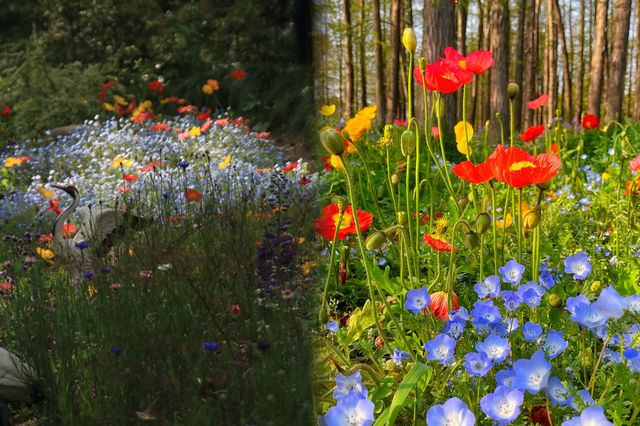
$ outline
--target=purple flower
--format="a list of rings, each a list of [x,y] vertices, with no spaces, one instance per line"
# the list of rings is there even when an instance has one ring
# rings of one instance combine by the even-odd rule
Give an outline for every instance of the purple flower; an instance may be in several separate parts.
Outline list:
[[[492,275],[487,277],[482,281],[474,285],[474,289],[478,295],[479,298],[484,298],[488,296],[492,298],[498,297],[500,293],[500,278],[496,275]]]
[[[84,274],[84,278],[89,279],[93,278],[94,274],[92,271],[86,271]]]
[[[368,394],[368,390],[362,382],[362,377],[360,371],[356,371],[354,374],[347,376],[340,374],[336,374],[336,388],[333,394],[334,399],[338,401],[352,394],[356,395],[360,398],[367,398]]]
[[[577,280],[582,280],[586,279],[590,275],[592,271],[592,267],[587,256],[584,252],[580,252],[572,256],[567,257],[564,262],[565,268],[565,273],[569,274],[573,274],[573,278]]]
[[[533,394],[536,394],[547,385],[551,369],[551,364],[546,361],[544,354],[541,350],[537,350],[531,359],[520,359],[514,362],[513,369],[516,375],[513,386],[524,391],[528,391]]]
[[[610,318],[620,318],[624,315],[624,310],[627,306],[626,302],[618,292],[610,284],[608,288],[603,289],[594,304],[596,308],[606,316]]]
[[[430,299],[427,288],[420,288],[418,289],[413,289],[408,291],[406,297],[404,307],[409,310],[416,314],[422,311],[430,305]]]
[[[594,425],[601,426],[614,426],[614,423],[608,421],[604,413],[603,407],[596,406],[592,406],[587,408],[578,416],[565,421],[562,424],[562,426],[590,426]]]
[[[339,426],[346,425],[369,426],[373,424],[374,420],[374,404],[365,397],[357,393],[351,393],[338,400],[336,406],[331,407],[324,416],[324,421],[327,426]]]
[[[339,328],[339,326],[338,322],[334,321],[331,321],[327,323],[326,327],[329,332],[334,333],[334,334],[338,332]]]
[[[527,322],[522,328],[523,337],[526,342],[533,342],[538,339],[538,338],[542,333],[542,327],[538,324],[530,322]]]
[[[217,351],[220,347],[220,346],[219,342],[215,341],[211,341],[209,342],[202,342],[204,343],[202,345],[203,349],[210,351]]]
[[[510,354],[511,347],[508,339],[500,337],[496,335],[490,335],[482,342],[477,343],[475,347],[477,351],[484,352],[492,362],[499,363],[505,360]]]
[[[452,397],[443,404],[435,405],[429,408],[426,417],[426,422],[428,426],[446,426],[450,425],[461,426],[475,426],[475,416],[465,403],[457,397]]]
[[[89,247],[89,243],[88,242],[83,240],[75,243],[75,247],[81,250],[87,249]]]
[[[569,390],[563,385],[559,378],[555,377],[549,378],[549,380],[545,389],[546,394],[554,405],[566,406],[570,404]]]
[[[495,378],[497,383],[504,386],[513,387],[513,383],[515,379],[515,372],[511,369],[506,369],[500,371],[496,373]]]
[[[437,361],[444,365],[451,365],[455,361],[454,352],[456,344],[456,340],[445,334],[440,334],[424,344],[427,360]]]
[[[498,270],[502,276],[504,282],[514,285],[517,285],[520,281],[525,270],[525,267],[514,260],[509,260],[505,266],[498,268]]]
[[[118,345],[114,345],[113,347],[112,345],[111,351],[114,355],[118,355],[122,353],[123,349]]]
[[[484,352],[470,352],[465,355],[465,361],[464,365],[467,372],[470,376],[484,377],[491,368],[492,366],[491,360],[489,358]]]
[[[183,160],[178,163],[178,166],[182,168],[182,169],[186,169],[190,164],[189,162]]]
[[[543,348],[547,356],[551,359],[555,358],[565,350],[568,346],[568,342],[564,339],[561,331],[550,330],[547,334]]]
[[[522,391],[504,386],[498,386],[493,393],[488,394],[481,399],[480,406],[483,412],[492,419],[501,422],[510,422],[520,415],[520,407],[523,401],[524,395]]]
[[[391,356],[391,358],[396,365],[400,365],[402,364],[404,360],[409,359],[411,358],[409,354],[405,351],[399,350],[396,348],[394,348],[394,352]]]

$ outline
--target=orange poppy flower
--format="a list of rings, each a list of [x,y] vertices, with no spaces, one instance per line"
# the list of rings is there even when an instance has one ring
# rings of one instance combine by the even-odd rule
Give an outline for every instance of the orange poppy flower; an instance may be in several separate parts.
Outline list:
[[[128,182],[134,182],[138,180],[138,176],[137,175],[129,174],[124,174],[122,179]]]
[[[314,225],[314,230],[327,240],[332,241],[338,224],[339,214],[338,204],[334,203],[323,208],[321,217],[315,220]],[[343,215],[338,233],[338,239],[343,241],[348,235],[357,233],[352,208],[349,204],[346,208]],[[356,212],[361,232],[365,231],[371,226],[373,219],[373,215],[365,211],[357,210]]]
[[[630,168],[632,172],[636,172],[640,171],[640,155],[639,155],[630,161]]]
[[[13,288],[13,284],[10,282],[2,282],[4,283],[0,283],[0,291],[6,292],[10,292]]]
[[[166,165],[166,163],[159,161],[152,161],[140,169],[141,172],[146,172],[151,171],[156,167],[161,167]]]
[[[158,94],[160,94],[164,91],[164,87],[163,83],[156,79],[150,82],[147,87],[147,90],[155,92]]]
[[[53,234],[41,234],[39,237],[39,242],[46,243],[47,243],[51,242],[53,238],[52,235]]]
[[[219,126],[223,127],[228,125],[228,119],[224,118],[219,119],[215,120],[214,124],[218,126]]]
[[[427,309],[431,311],[436,317],[444,320],[448,319],[450,310],[448,304],[448,297],[446,292],[442,291],[439,291],[430,295],[430,305]],[[452,310],[458,310],[459,306],[458,298],[456,293],[452,292]]]
[[[515,188],[521,188],[530,185],[534,185],[546,182],[553,178],[559,171],[562,167],[562,162],[558,156],[551,154],[545,153],[535,156],[523,150],[516,147],[512,147],[505,149],[502,145],[498,145],[492,155],[496,155],[491,162],[493,174],[497,180]]]
[[[185,199],[189,202],[197,202],[201,201],[203,197],[201,193],[193,188],[190,188],[185,191]]]
[[[63,226],[63,237],[66,238],[71,238],[77,231],[77,227],[72,223],[64,223]]]
[[[531,126],[527,128],[525,132],[519,134],[522,141],[527,142],[533,141],[534,140],[543,134],[545,130],[545,126],[544,125],[540,125],[538,126]]]
[[[437,251],[442,252],[449,252],[453,249],[454,253],[457,253],[458,251],[457,247],[453,247],[451,243],[437,238],[427,233],[425,233],[423,237],[424,242],[432,248]]]
[[[154,124],[151,128],[152,131],[157,132],[162,131],[166,131],[170,130],[170,128],[168,124],[164,123],[157,123],[159,124]]]

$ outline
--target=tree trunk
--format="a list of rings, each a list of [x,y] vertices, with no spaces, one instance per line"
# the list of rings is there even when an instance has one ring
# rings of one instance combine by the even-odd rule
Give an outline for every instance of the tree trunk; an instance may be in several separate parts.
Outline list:
[[[635,14],[636,22],[635,20],[636,28],[636,67],[635,86],[635,98],[633,112],[633,120],[640,120],[640,0],[637,0],[636,5]]]
[[[559,0],[554,0],[554,19],[561,37],[561,43],[563,66],[563,113],[564,121],[567,122],[571,119],[572,97],[571,66],[564,27],[559,2]]]
[[[500,119],[505,127],[505,132],[508,127],[509,120],[508,109],[507,87],[508,81],[508,62],[509,49],[508,45],[509,37],[509,21],[508,10],[505,4],[500,0],[491,0],[490,21],[489,32],[491,33],[490,50],[493,54],[495,64],[490,70],[490,109],[493,114],[500,113]],[[493,116],[492,121],[491,134],[495,137],[499,137],[500,133],[500,126]]]
[[[614,7],[612,30],[612,47],[609,78],[608,82],[606,99],[607,109],[606,120],[610,121],[621,120],[622,101],[624,93],[624,77],[626,69],[626,61],[630,24],[631,4],[631,0],[616,0]]]
[[[380,0],[372,0],[372,16],[374,35],[374,51],[376,75],[375,86],[375,93],[376,103],[378,107],[377,112],[377,117],[379,121],[384,120],[386,107],[384,95],[384,70],[382,50],[381,25],[380,18]]]
[[[466,55],[466,37],[467,15],[467,6],[461,2],[455,9],[456,15],[456,43],[457,49],[461,54]],[[457,115],[462,118],[462,102],[463,100],[462,91],[458,91],[456,104],[457,102],[458,108]],[[467,118],[468,122],[470,119],[468,116]]]
[[[558,78],[557,65],[558,60],[557,55],[557,51],[556,26],[554,20],[554,0],[546,0],[547,27],[545,37],[545,93],[549,95],[549,102],[546,108],[546,123],[549,124],[553,121],[556,111],[558,94],[556,88]]]
[[[477,129],[481,128],[484,124],[482,121],[481,112],[481,97],[480,84],[483,76],[481,75],[475,78],[472,84],[472,103],[471,116],[473,119],[474,124]],[[481,0],[477,0],[478,8],[478,49],[482,49],[486,46],[483,45],[484,23],[484,9]]]
[[[366,36],[367,38],[366,24],[368,21],[366,18],[366,4],[364,0],[360,0],[359,5],[361,14],[359,40],[358,38],[359,50],[359,64],[360,82],[360,102],[362,109],[367,105],[367,85],[366,48]]]
[[[401,31],[400,26],[401,10],[400,6],[401,0],[391,0],[391,26],[389,34],[390,42],[390,58],[388,63],[391,65],[389,79],[387,100],[386,117],[386,122],[393,122],[397,112],[399,93],[399,80],[400,58]]]
[[[437,0],[424,0],[424,9],[423,54],[428,64],[434,62],[443,56],[443,52],[446,47],[455,45],[455,14],[453,5],[450,2]],[[456,98],[455,94],[443,94],[442,97],[445,107],[445,114],[442,123],[447,125],[446,132],[450,132],[451,126],[455,123],[456,107]]]
[[[515,60],[514,81],[522,87],[520,91],[514,100],[515,128],[520,130],[523,114],[522,107],[523,109],[523,63],[526,62],[531,61],[532,57],[528,57],[525,61],[524,51],[525,35],[525,13],[527,5],[526,0],[518,0],[517,5],[518,9],[517,24],[517,32],[515,56]]]
[[[341,0],[344,30],[344,35],[343,39],[344,47],[345,90],[344,109],[344,114],[349,117],[353,115],[354,109],[354,72],[353,61],[352,36],[351,19],[350,0]]]
[[[527,102],[537,97],[538,91],[536,81],[537,75],[538,53],[538,16],[536,8],[535,0],[525,0],[525,11],[524,32],[527,36],[524,38],[523,57],[528,59],[523,63],[522,80],[522,88],[521,88],[523,104],[522,111],[522,128],[525,129],[533,124],[533,111],[526,107]]]
[[[578,70],[576,84],[576,91],[574,113],[574,120],[579,121],[582,114],[583,102],[584,77],[585,71],[585,0],[580,0],[580,14],[579,21],[580,19],[579,37]]]
[[[599,117],[601,112],[600,105],[603,89],[606,41],[608,0],[596,0],[596,11],[594,35],[595,39],[590,62],[589,82],[587,108],[587,112]]]

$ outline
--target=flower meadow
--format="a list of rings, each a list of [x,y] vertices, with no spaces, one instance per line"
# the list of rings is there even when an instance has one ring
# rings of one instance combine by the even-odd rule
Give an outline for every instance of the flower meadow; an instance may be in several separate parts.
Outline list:
[[[463,116],[459,123],[444,123],[442,96],[466,91],[468,84],[495,64],[490,51],[476,51],[465,56],[449,47],[438,62],[406,68],[408,80],[413,79],[427,115],[419,123],[408,106],[408,121],[391,124],[375,123],[376,105],[368,106],[344,122],[335,116],[335,105],[322,106],[319,136],[326,153],[324,170],[331,186],[314,228],[323,243],[321,257],[325,276],[318,312],[321,332],[314,338],[314,373],[318,380],[314,390],[318,422],[327,425],[382,425],[405,424],[450,425],[634,425],[639,423],[638,382],[640,315],[639,246],[638,218],[639,126],[633,122],[602,125],[596,116],[587,115],[578,123],[564,123],[559,116],[554,122],[517,130],[510,124],[514,117],[504,117],[499,139],[489,138],[489,127],[476,132]],[[548,96],[542,94],[527,105],[533,111],[547,108]],[[404,47],[412,54],[411,33],[405,30]],[[508,85],[511,103],[519,88],[515,83]]]

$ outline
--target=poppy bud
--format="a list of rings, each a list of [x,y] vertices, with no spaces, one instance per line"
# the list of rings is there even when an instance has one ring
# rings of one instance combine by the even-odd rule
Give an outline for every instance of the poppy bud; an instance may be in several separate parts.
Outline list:
[[[377,197],[378,199],[382,199],[384,197],[385,191],[385,187],[382,185],[381,184],[378,188],[377,193]]]
[[[507,91],[508,95],[511,100],[515,99],[518,95],[519,91],[519,87],[518,84],[512,82],[508,84]]]
[[[548,181],[541,183],[537,184],[537,187],[541,190],[547,190],[550,188],[551,184],[551,180],[548,180]]]
[[[419,69],[422,72],[424,72],[426,68],[426,60],[424,57],[420,57],[417,61]]]
[[[468,205],[469,201],[470,200],[466,197],[463,197],[458,200],[458,205],[459,205],[461,209],[463,209]]]
[[[416,146],[415,135],[413,131],[409,130],[405,130],[402,134],[401,139],[401,151],[404,156],[408,156],[412,155],[415,150]]]
[[[557,308],[561,308],[563,305],[563,301],[561,297],[557,294],[551,294],[549,297],[549,303],[552,307]]]
[[[524,215],[523,222],[523,227],[525,231],[535,229],[538,225],[540,220],[540,216],[538,211],[539,209],[537,205],[535,208],[529,211]]]
[[[399,211],[397,214],[397,221],[399,225],[404,226],[407,224],[408,220],[407,213],[404,211]]]
[[[402,42],[405,48],[409,52],[414,53],[416,49],[417,45],[417,41],[415,33],[412,28],[405,28],[402,37]]]
[[[445,108],[445,104],[441,97],[438,97],[435,101],[433,106],[434,112],[437,118],[441,118],[444,116]]]
[[[472,231],[465,233],[464,242],[465,246],[471,251],[473,251],[477,247],[479,243],[479,239],[476,233]]]
[[[400,178],[398,174],[396,173],[394,173],[391,177],[391,182],[393,186],[397,187],[400,183]]]
[[[475,225],[476,231],[478,234],[482,234],[488,230],[491,224],[491,219],[489,215],[485,212],[478,214],[475,221]]]
[[[381,335],[378,335],[375,340],[375,346],[379,349],[383,349],[384,347],[384,342],[382,339]]]
[[[369,235],[365,241],[365,246],[367,250],[376,250],[383,246],[386,242],[386,237],[384,233],[380,231],[376,231]]]
[[[336,129],[330,128],[326,128],[320,131],[320,139],[322,144],[326,150],[330,153],[334,155],[340,155],[344,152],[345,148],[345,141],[343,137]]]

